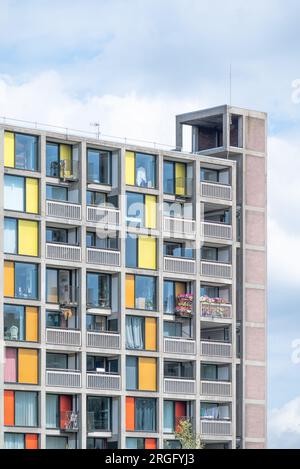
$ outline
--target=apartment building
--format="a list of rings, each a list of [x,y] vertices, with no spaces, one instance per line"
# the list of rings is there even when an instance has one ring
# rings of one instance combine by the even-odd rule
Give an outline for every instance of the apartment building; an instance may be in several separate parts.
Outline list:
[[[265,448],[266,441],[266,114],[227,106],[214,108],[176,116],[176,149],[137,145],[15,125],[1,124],[0,215],[1,219],[0,254],[3,267],[0,285],[0,323],[2,362],[0,377],[0,448],[180,448],[175,433],[180,421],[188,419],[208,449]],[[191,151],[183,151],[183,126],[191,127]]]

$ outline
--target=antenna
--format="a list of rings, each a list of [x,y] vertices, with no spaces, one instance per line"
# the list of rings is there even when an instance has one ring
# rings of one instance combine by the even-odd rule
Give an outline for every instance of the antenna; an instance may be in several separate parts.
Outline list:
[[[230,62],[229,69],[229,103],[231,107],[232,104],[232,65]]]
[[[97,130],[97,138],[100,139],[100,123],[98,122],[91,122],[90,125],[91,126],[96,128]]]

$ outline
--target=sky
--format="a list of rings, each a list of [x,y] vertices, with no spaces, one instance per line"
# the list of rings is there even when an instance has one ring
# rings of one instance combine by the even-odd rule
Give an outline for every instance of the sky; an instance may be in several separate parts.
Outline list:
[[[102,134],[155,141],[175,146],[175,115],[230,102],[229,83],[229,69],[231,63],[232,75],[231,104],[267,112],[269,116],[268,168],[269,244],[268,252],[269,274],[269,447],[300,448],[300,310],[298,298],[300,283],[300,217],[300,131],[300,39],[299,30],[300,2],[296,0],[253,0],[249,3],[237,0],[72,0],[0,0],[0,116],[58,125],[88,131],[94,131],[90,124],[99,121]]]

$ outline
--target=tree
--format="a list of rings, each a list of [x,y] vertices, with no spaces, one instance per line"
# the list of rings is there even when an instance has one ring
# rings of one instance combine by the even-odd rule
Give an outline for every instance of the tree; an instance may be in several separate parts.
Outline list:
[[[176,427],[175,433],[175,437],[179,440],[183,449],[203,449],[204,445],[201,441],[200,435],[195,434],[193,431],[192,424],[190,419],[180,419]]]

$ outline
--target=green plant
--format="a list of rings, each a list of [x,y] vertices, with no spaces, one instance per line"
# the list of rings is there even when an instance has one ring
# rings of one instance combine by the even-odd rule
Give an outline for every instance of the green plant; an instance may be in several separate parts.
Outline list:
[[[201,441],[200,435],[195,434],[193,431],[192,424],[190,419],[181,418],[176,427],[175,433],[175,437],[179,440],[183,449],[203,449],[204,445]]]

